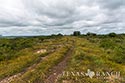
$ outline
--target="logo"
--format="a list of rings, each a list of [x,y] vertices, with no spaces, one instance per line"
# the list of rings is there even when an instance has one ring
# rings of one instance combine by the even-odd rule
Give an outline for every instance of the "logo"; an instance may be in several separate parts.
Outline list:
[[[95,72],[94,72],[89,69],[88,68],[87,73],[85,73],[87,77],[88,75],[91,79],[95,76]]]
[[[104,71],[98,72],[100,71],[93,71],[89,69],[86,70],[88,71],[83,72],[85,71],[79,71],[81,72],[77,71],[64,71],[62,74],[62,76],[69,77],[84,77],[82,78],[87,77],[89,77],[91,79],[95,78],[100,79],[108,79],[112,77],[116,79],[120,79],[119,78],[121,79],[121,73],[117,71],[107,72],[109,71],[102,72]]]

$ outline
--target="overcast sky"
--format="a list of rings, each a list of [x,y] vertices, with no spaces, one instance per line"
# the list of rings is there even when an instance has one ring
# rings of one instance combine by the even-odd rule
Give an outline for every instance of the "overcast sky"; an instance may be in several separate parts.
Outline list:
[[[80,31],[83,33],[92,32],[101,34],[110,33],[108,32],[124,33],[125,31],[125,0],[0,0],[0,34],[5,35],[46,35],[56,33],[70,34],[74,31]]]

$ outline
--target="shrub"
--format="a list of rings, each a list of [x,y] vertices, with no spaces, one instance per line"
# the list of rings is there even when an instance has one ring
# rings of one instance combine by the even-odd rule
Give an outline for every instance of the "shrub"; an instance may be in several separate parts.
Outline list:
[[[96,33],[93,33],[89,32],[85,35],[90,36],[96,36]]]
[[[109,33],[108,36],[111,37],[116,37],[118,35],[115,33]]]
[[[109,39],[105,39],[100,42],[100,47],[103,47],[105,49],[113,49],[116,45],[116,43]]]
[[[116,62],[117,63],[125,63],[125,54],[124,56],[125,52],[124,49],[123,49],[119,47],[115,48],[115,55],[112,56],[112,60]]]
[[[58,34],[56,35],[58,36],[62,36],[64,35],[60,33]]]

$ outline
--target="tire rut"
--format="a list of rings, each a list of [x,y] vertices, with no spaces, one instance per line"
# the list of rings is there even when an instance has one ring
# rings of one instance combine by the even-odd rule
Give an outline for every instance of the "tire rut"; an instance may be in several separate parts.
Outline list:
[[[71,54],[72,56],[72,52],[74,48],[73,46],[67,53],[62,61],[56,65],[56,66],[52,68],[51,72],[52,74],[48,76],[48,78],[43,82],[46,83],[57,83],[58,76],[60,76],[66,67],[67,65],[67,61],[69,61]]]
[[[33,71],[39,63],[40,63],[49,56],[44,56],[46,57],[40,57],[38,61],[36,63],[29,67],[25,69],[21,72],[16,74],[9,77],[7,77],[0,81],[0,83],[9,83],[13,81],[15,79],[20,77],[25,73],[28,71]]]

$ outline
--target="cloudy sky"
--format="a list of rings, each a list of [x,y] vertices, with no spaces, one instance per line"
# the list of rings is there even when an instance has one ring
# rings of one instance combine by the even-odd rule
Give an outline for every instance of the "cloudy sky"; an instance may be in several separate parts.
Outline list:
[[[3,35],[47,35],[55,33],[71,34],[74,31],[80,31],[83,33],[92,32],[101,34],[110,33],[108,32],[124,33],[125,31],[125,0],[0,0],[0,34]]]

